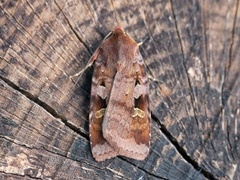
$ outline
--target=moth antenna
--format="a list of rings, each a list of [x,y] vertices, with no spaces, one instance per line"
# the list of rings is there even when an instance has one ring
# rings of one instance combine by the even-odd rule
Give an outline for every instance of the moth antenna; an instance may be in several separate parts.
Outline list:
[[[119,17],[116,15],[118,15],[115,8],[113,1],[114,0],[111,0],[111,4],[113,8],[114,13],[114,17],[117,23],[120,24],[117,17]]]
[[[109,37],[111,37],[109,36],[113,33],[111,32],[109,32],[103,40],[107,39]]]
[[[100,51],[99,48],[98,48],[91,57],[88,63],[87,64],[84,68],[85,69],[83,69],[79,72],[71,76],[70,77],[70,78],[71,79],[76,85],[79,79],[80,79],[85,70],[92,66],[94,62],[97,58]],[[78,76],[77,81],[75,82],[74,82],[73,77],[75,77]]]
[[[93,63],[95,60],[95,53],[91,58],[87,65],[83,68],[85,69],[83,69],[79,72],[71,76],[70,75],[70,79],[75,83],[75,86],[79,80],[84,72],[86,70],[90,67],[91,67]],[[73,77],[77,77],[78,76],[76,83],[73,78]]]
[[[87,66],[79,72],[71,76],[70,75],[70,79],[75,83],[75,86],[81,77],[84,71],[89,67],[91,66]],[[73,78],[76,77],[78,76],[76,83]]]

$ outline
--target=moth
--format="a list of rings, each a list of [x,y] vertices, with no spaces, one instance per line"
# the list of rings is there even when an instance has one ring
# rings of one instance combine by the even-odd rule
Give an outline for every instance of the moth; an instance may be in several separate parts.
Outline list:
[[[149,152],[150,144],[150,123],[151,117],[149,105],[149,98],[148,94],[149,90],[148,79],[146,75],[144,62],[139,50],[139,44],[132,39],[123,29],[119,24],[113,31],[109,33],[101,43],[90,59],[85,69],[94,64],[94,70],[92,80],[90,105],[89,124],[91,150],[94,158],[98,161],[103,161],[119,155],[139,160],[142,160],[146,158]]]

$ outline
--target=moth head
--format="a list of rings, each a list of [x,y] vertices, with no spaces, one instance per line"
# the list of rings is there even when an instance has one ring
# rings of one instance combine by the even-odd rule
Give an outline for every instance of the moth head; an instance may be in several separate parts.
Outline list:
[[[111,37],[111,36],[118,35],[116,36],[121,35],[124,34],[122,35],[127,34],[123,31],[125,30],[119,25],[117,26],[116,26],[114,30],[108,33],[106,37],[103,39],[105,40]]]
[[[119,25],[118,24],[112,32],[118,34],[125,34],[124,29]]]
[[[113,31],[112,30],[112,35],[117,35],[115,36],[123,37],[127,36],[127,38],[131,38],[124,30],[119,24],[118,27],[117,25]]]

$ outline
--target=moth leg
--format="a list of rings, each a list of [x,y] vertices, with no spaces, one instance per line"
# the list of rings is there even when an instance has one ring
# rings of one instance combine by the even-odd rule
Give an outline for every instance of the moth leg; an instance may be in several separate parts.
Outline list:
[[[134,98],[136,98],[136,99],[140,97],[142,94],[146,94],[148,91],[148,87],[144,85],[137,84],[134,89]]]
[[[137,43],[138,45],[139,46],[140,46],[144,43],[149,40],[149,37],[145,37],[144,39]]]
[[[138,43],[138,46],[140,46],[144,43],[142,41]]]
[[[154,82],[159,83],[160,83],[160,81],[152,76],[153,75],[148,75],[148,79],[149,79]]]

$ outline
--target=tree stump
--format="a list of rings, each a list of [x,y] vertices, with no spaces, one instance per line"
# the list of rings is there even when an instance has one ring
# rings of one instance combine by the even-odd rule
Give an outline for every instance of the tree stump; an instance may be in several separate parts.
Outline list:
[[[163,1],[152,0],[140,1],[90,1],[60,0],[32,1],[1,0],[0,5],[0,138],[0,179],[175,179],[240,179],[240,96],[240,80],[239,76],[240,68],[240,24],[239,1],[234,0],[190,1],[167,0]],[[88,69],[76,84],[69,77],[82,69],[105,36],[117,25],[116,18],[128,34],[138,42],[144,42],[140,49],[146,64],[147,73],[159,81],[150,81],[150,98],[152,114],[152,130],[150,154],[143,162],[119,156],[103,162],[96,162],[93,158],[91,152],[88,133],[88,121],[92,68]]]

